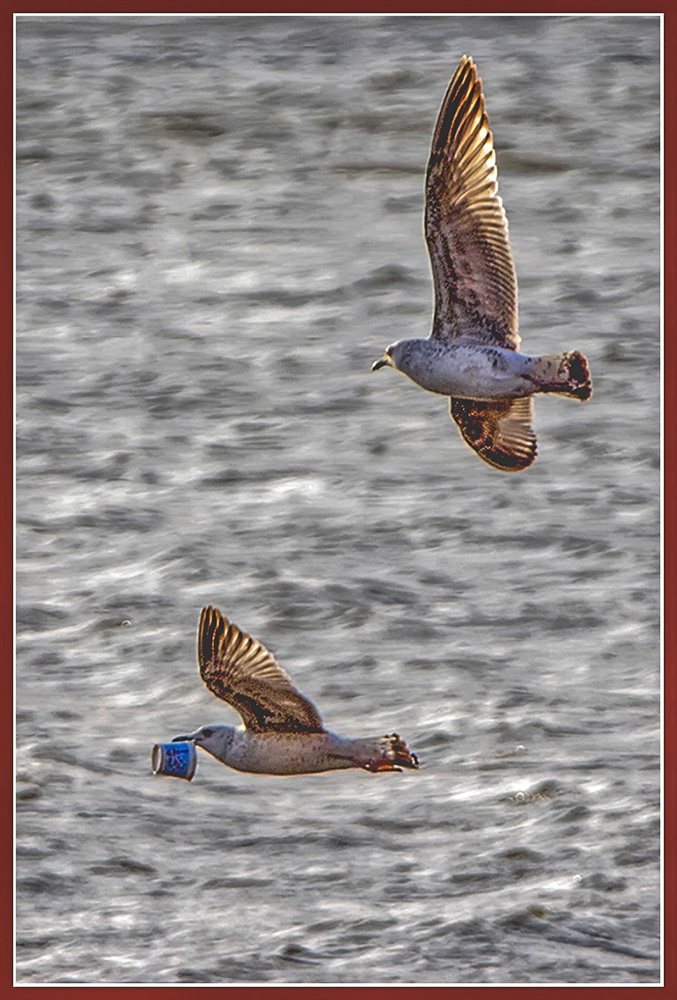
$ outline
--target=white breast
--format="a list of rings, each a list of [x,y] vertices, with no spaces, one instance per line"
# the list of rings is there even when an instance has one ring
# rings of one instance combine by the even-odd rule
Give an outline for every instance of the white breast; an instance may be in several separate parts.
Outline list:
[[[430,341],[419,341],[409,354],[400,370],[422,387],[430,391],[453,397],[485,400],[528,395],[536,388],[523,377],[528,369],[529,357],[503,348],[469,344],[442,344]]]

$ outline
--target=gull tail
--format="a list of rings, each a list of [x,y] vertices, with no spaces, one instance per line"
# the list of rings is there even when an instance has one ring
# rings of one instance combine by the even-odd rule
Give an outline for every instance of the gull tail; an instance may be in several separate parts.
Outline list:
[[[589,366],[587,359],[583,354],[577,351],[547,355],[536,358],[530,377],[538,386],[541,392],[562,394],[583,401],[589,399],[592,394],[592,384]]]
[[[415,769],[419,767],[417,756],[410,751],[406,743],[396,733],[379,738],[373,739],[355,740],[353,748],[355,765],[374,773],[384,771],[399,771],[403,768]]]

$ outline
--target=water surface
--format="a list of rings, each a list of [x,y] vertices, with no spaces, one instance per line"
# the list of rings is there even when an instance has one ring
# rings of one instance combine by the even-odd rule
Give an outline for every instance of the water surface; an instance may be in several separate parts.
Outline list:
[[[19,18],[17,28],[17,506],[18,869],[17,976],[18,983],[656,983],[659,973],[659,28],[657,17]],[[520,286],[520,326],[529,353],[578,348],[589,356],[595,384],[590,403],[543,397],[535,405],[541,456],[523,475],[504,476],[480,462],[463,443],[442,401],[392,372],[369,373],[387,342],[429,331],[433,294],[422,231],[423,181],[432,128],[449,79],[462,53],[473,55],[483,76]],[[350,736],[400,732],[422,759],[419,773],[372,775],[356,771],[283,779],[234,773],[202,754],[192,784],[150,775],[151,744],[234,715],[203,688],[196,670],[195,639],[200,608],[211,602],[270,647],[334,730]]]

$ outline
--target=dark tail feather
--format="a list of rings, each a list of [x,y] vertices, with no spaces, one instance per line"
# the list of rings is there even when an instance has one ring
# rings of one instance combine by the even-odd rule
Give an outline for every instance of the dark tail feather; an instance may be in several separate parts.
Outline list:
[[[534,372],[535,380],[540,387],[540,391],[561,394],[584,401],[590,398],[592,394],[592,383],[589,365],[586,357],[579,350],[555,355],[545,355],[539,358]]]
[[[578,351],[573,351],[565,355],[568,365],[569,381],[574,388],[567,394],[584,402],[592,396],[592,383],[590,370],[587,357]]]
[[[404,768],[415,769],[419,767],[417,756],[410,751],[406,743],[396,733],[372,740],[359,741],[362,745],[359,750],[365,750],[363,759],[361,751],[357,759],[360,766],[374,773],[382,771],[398,771]]]

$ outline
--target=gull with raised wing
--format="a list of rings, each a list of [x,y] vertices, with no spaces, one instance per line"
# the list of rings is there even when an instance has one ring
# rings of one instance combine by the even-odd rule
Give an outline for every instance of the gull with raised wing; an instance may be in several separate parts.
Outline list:
[[[502,201],[498,194],[496,159],[480,80],[473,59],[463,56],[447,91],[435,127],[426,180],[425,234],[431,262],[435,294],[435,308],[432,331],[428,338],[405,339],[388,346],[382,358],[373,363],[372,372],[388,366],[403,373],[424,389],[450,397],[450,412],[467,444],[488,464],[509,473],[530,467],[538,451],[532,424],[534,393],[556,393],[586,401],[592,393],[588,359],[578,351],[537,356],[518,353],[517,284]]]
[[[226,765],[240,771],[278,775],[303,774],[350,768],[363,768],[370,772],[393,771],[419,767],[417,758],[397,734],[374,738],[354,739],[338,736],[325,729],[319,714],[311,702],[294,688],[290,679],[266,648],[230,622],[215,607],[207,606],[202,610],[198,638],[198,658],[201,677],[212,693],[235,708],[244,721],[244,728],[218,724],[202,727],[192,734],[175,737],[173,742],[191,741]]]

